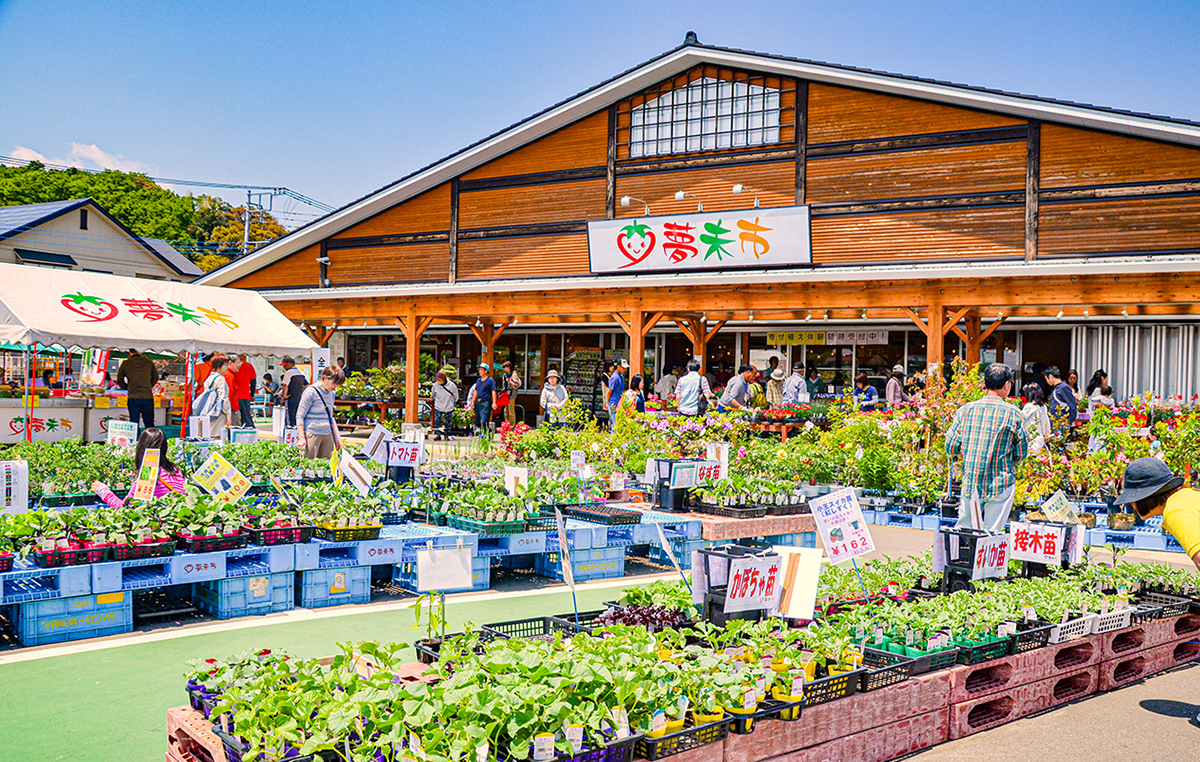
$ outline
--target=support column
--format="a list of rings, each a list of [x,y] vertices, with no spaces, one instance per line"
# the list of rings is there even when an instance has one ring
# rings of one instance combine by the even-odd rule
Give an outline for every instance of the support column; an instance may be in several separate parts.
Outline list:
[[[941,329],[944,316],[944,305],[940,297],[932,299],[928,309],[927,326],[927,384],[935,373],[940,374],[944,358],[944,334]]]
[[[384,335],[380,334],[377,338],[377,367],[381,369],[385,366],[384,355],[386,339]]]
[[[969,365],[978,365],[981,361],[982,338],[981,333],[981,320],[977,310],[972,310],[966,317],[966,360]]]
[[[719,321],[711,327],[699,317],[681,317],[675,319],[676,324],[693,345],[694,355],[700,359],[701,364],[700,373],[704,375],[707,369],[706,347],[708,343],[726,323],[726,321]]]
[[[504,323],[495,326],[490,320],[481,320],[482,325],[467,323],[470,329],[482,345],[482,363],[492,367],[494,359],[494,346],[496,341],[504,332],[510,324]]]
[[[664,313],[655,313],[647,318],[645,311],[638,309],[630,311],[628,319],[621,313],[612,313],[615,320],[622,328],[629,338],[630,379],[635,374],[644,374],[645,336],[664,318]]]
[[[417,423],[420,352],[420,340],[426,330],[433,321],[433,317],[419,318],[414,314],[410,313],[407,317],[397,318],[397,322],[405,336],[406,344],[406,358],[405,423]],[[382,345],[380,355],[382,359]]]

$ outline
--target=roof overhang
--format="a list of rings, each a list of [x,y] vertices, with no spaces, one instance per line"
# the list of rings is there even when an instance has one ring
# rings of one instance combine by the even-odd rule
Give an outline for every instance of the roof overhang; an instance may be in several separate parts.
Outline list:
[[[226,285],[288,255],[319,242],[340,231],[643,90],[663,80],[703,64],[750,70],[1016,116],[1200,147],[1200,124],[1189,123],[953,84],[762,54],[687,44],[579,94],[332,213],[198,279],[199,284]]]

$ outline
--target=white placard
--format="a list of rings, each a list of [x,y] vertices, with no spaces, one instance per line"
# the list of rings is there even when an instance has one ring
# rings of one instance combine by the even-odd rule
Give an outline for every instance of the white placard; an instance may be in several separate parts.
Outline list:
[[[570,451],[570,470],[577,473],[585,464],[585,453],[581,450]]]
[[[138,425],[135,421],[121,420],[123,421],[115,420],[109,422],[106,440],[107,444],[115,446],[130,447],[136,444],[138,437]]]
[[[781,557],[777,555],[766,557],[747,557],[733,559],[730,565],[730,577],[727,589],[724,611],[728,613],[757,610],[771,610],[777,607],[781,589],[780,580]]]
[[[0,461],[0,513],[23,513],[27,511],[29,503],[28,494],[29,471],[27,461],[22,460]]]
[[[676,463],[672,464],[669,486],[670,489],[690,488],[696,486],[697,480],[698,464],[695,462],[688,462],[684,463]]]
[[[338,468],[347,480],[359,491],[362,496],[366,497],[374,480],[373,475],[358,460],[348,453],[343,453],[338,462]]]
[[[473,586],[471,548],[419,548],[416,553],[417,575],[417,592],[424,592],[467,589]]]
[[[367,455],[369,459],[382,465],[386,463],[387,457],[387,449],[383,445],[387,442],[394,440],[394,435],[380,424],[376,424],[369,436],[362,450],[363,453]]]
[[[189,416],[188,421],[188,433],[189,437],[203,439],[211,439],[211,420],[206,416]]]
[[[398,441],[393,439],[386,442],[383,447],[387,450],[387,465],[391,467],[400,467],[415,468],[425,461],[424,441]]]
[[[282,441],[283,432],[286,427],[286,407],[282,406],[276,406],[271,408],[272,412],[272,434],[278,441]]]
[[[563,576],[564,580],[573,591],[575,588],[575,583],[573,577],[573,567],[571,562],[569,546],[568,540],[565,528],[565,521],[560,509],[555,508],[556,525],[558,534],[560,563],[562,568]]]
[[[719,460],[711,459],[708,459],[697,462],[696,477],[696,483],[701,484],[707,481],[715,482],[721,480],[726,472],[722,464]]]
[[[875,547],[853,488],[845,488],[836,492],[814,498],[810,502],[810,508],[823,544],[833,563],[841,563],[874,551]]]
[[[724,478],[729,472],[728,466],[729,458],[729,450],[730,446],[728,442],[706,443],[706,459],[710,461],[717,461],[720,465],[719,475],[717,479]]]
[[[693,550],[691,556],[691,564],[692,578],[691,583],[693,603],[698,606],[703,605],[705,594],[708,588],[707,581],[707,571],[706,556],[699,550]]]
[[[528,485],[529,473],[527,468],[511,466],[506,466],[504,470],[504,483],[506,492],[511,496],[515,496],[517,487]]]
[[[258,433],[257,428],[246,426],[244,427],[227,427],[225,430],[227,441],[232,443],[245,444],[256,442],[258,439]]]
[[[609,490],[615,492],[624,491],[627,487],[627,477],[625,474],[618,472],[612,472],[610,476]]]
[[[331,364],[331,350],[328,348],[314,348],[312,351],[312,376],[309,383],[316,383],[319,378],[322,371]]]
[[[83,435],[85,424],[85,411],[83,407],[34,407],[27,418],[33,441],[44,442],[53,442]],[[14,443],[26,441],[26,412],[23,407],[12,407],[0,408],[0,443]]]
[[[606,272],[686,271],[697,269],[729,269],[804,264],[811,262],[808,206],[786,207],[757,208],[711,213],[680,214],[596,221],[588,222],[588,236],[590,268],[593,273]]]
[[[1038,523],[1011,522],[1010,529],[1012,539],[1011,555],[1014,560],[1034,562],[1056,566],[1061,566],[1062,552],[1064,548],[1064,527]]]
[[[823,555],[821,548],[802,548],[791,546],[776,546],[772,549],[781,555],[784,570],[781,585],[781,592],[778,605],[771,615],[806,620],[813,619],[815,611],[815,603]]]
[[[294,446],[301,450],[298,429],[295,427],[284,427],[282,438],[282,443]]]
[[[1063,523],[1080,524],[1081,522],[1074,508],[1062,490],[1058,490],[1042,504],[1041,509],[1049,520]]]
[[[1004,577],[1007,573],[1010,552],[1010,534],[999,534],[979,538],[976,543],[972,569],[972,580]]]

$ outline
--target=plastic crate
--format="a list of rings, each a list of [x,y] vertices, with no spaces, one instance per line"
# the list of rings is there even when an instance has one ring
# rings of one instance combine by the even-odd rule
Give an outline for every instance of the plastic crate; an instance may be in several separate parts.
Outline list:
[[[203,553],[223,551],[244,548],[249,541],[250,537],[248,533],[240,531],[236,534],[205,537],[195,537],[183,535],[177,536],[179,550],[191,553]]]
[[[472,558],[472,587],[439,591],[446,593],[481,591],[490,589],[491,557],[486,557],[477,556]],[[404,589],[415,592],[417,591],[416,562],[405,562],[393,566],[393,582]]]
[[[295,603],[302,608],[312,608],[332,606],[353,603],[369,603],[371,595],[371,566],[351,566],[345,567],[308,570],[295,573]]]
[[[1153,591],[1146,591],[1138,594],[1138,600],[1143,601],[1152,605],[1161,607],[1161,618],[1168,618],[1176,616],[1181,616],[1188,613],[1192,603],[1190,599]]]
[[[178,541],[170,540],[161,542],[136,544],[112,547],[112,558],[116,561],[125,561],[149,558],[169,557],[174,554]]]
[[[35,601],[14,606],[15,618],[14,628],[21,643],[30,646],[84,639],[131,632],[133,623],[131,591]]]
[[[951,667],[957,662],[958,648],[953,648],[928,654],[918,657],[912,658],[884,650],[867,647],[864,651],[863,662],[868,667],[881,667],[886,665],[908,663],[910,677]]]
[[[607,525],[625,525],[642,523],[643,513],[602,503],[576,503],[569,504],[542,505],[540,509],[544,515],[553,516],[557,508],[564,517],[574,518],[578,520]]]
[[[812,512],[810,506],[806,503],[798,503],[800,504],[780,505],[766,505],[766,515],[777,516],[783,516],[805,514]]]
[[[524,519],[513,521],[482,521],[471,519],[453,514],[449,514],[446,518],[446,524],[452,528],[475,533],[482,536],[490,536],[514,534],[526,531],[526,523]]]
[[[701,725],[691,725],[691,718],[684,730],[657,738],[639,738],[635,745],[635,754],[639,758],[651,761],[678,754],[709,744],[722,742],[727,738],[732,717],[728,716],[718,721]]]
[[[858,691],[862,674],[865,670],[860,668],[852,671],[808,682],[804,684],[805,705],[809,707],[852,695]]]
[[[999,658],[1009,655],[1012,647],[1012,641],[1010,637],[974,645],[957,643],[958,653],[957,660],[959,664],[972,665]]]
[[[316,528],[315,534],[322,539],[332,542],[347,542],[378,539],[383,524],[376,525],[349,527],[336,527],[325,525],[321,525]]]
[[[288,611],[294,608],[292,574],[288,572],[240,577],[197,583],[195,587],[195,602],[198,607],[221,619]]]
[[[101,562],[107,559],[111,547],[107,545],[103,547],[76,549],[57,549],[50,551],[44,551],[35,548],[30,554],[33,558],[36,565],[42,568],[57,568],[67,566],[75,566]]]
[[[10,552],[5,552],[0,554],[0,573],[11,571],[15,555]]]
[[[767,507],[753,506],[719,506],[712,504],[698,503],[696,508],[698,512],[721,517],[742,519],[753,518],[760,518],[766,515]]]
[[[1129,627],[1132,609],[1127,607],[1102,614],[1097,614],[1092,621],[1093,625],[1091,630],[1092,634],[1101,634]]]
[[[576,582],[623,577],[625,573],[625,547],[614,547],[605,549],[577,551],[570,554],[573,578]],[[535,573],[563,581],[562,557],[559,553],[538,554],[535,558]]]
[[[315,530],[315,526],[295,526],[258,529],[246,526],[242,528],[250,534],[250,542],[255,545],[264,546],[305,543],[311,540]]]
[[[861,673],[859,691],[866,692],[906,681],[911,675],[911,663],[913,659],[885,666],[869,669],[863,669]]]
[[[1049,642],[1049,638],[1054,626],[1050,623],[1037,620],[1026,622],[1018,622],[1018,632],[1011,637],[1011,643],[1010,654],[1014,655],[1038,649],[1046,646]]]
[[[1056,644],[1084,637],[1092,633],[1093,625],[1093,619],[1097,616],[1093,614],[1087,614],[1063,623],[1053,625],[1049,639],[1049,643]]]
[[[553,757],[553,762],[630,762],[633,756],[635,743],[642,736],[638,734],[624,739],[616,740],[602,746],[586,747],[577,753],[569,755],[564,754]]]
[[[574,613],[557,616],[544,616],[483,625],[483,631],[497,637],[519,639],[549,639],[557,632],[575,634]],[[588,633],[592,631],[591,622],[604,613],[603,609],[598,611],[581,612],[579,616],[580,624],[579,628],[580,632]]]

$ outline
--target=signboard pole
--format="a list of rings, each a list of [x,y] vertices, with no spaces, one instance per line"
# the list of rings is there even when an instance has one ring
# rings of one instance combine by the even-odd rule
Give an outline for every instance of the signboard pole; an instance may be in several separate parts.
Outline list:
[[[558,532],[560,561],[563,571],[563,576],[571,591],[576,629],[577,635],[580,630],[579,614],[574,581],[567,536],[565,529],[565,521],[560,509],[556,507],[555,512],[557,531]]]

